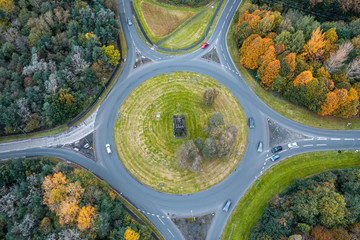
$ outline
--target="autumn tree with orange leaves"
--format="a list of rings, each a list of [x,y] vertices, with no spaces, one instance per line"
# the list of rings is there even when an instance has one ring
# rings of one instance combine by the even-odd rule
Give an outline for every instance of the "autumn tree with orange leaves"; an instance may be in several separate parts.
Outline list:
[[[321,110],[318,114],[321,115],[334,115],[334,114],[340,117],[347,118],[349,118],[355,115],[358,111],[357,107],[359,104],[359,97],[357,91],[353,88],[352,88],[348,91],[345,89],[336,89],[332,92],[328,93],[324,104],[322,105]]]
[[[326,40],[325,42],[324,39],[324,34],[320,28],[317,28],[312,34],[311,39],[304,45],[302,55],[303,56],[307,59],[311,60],[312,61],[318,61],[322,59],[325,49]]]
[[[62,172],[53,174],[53,176],[46,176],[42,184],[43,196],[43,200],[44,204],[48,206],[51,211],[55,212],[59,219],[60,224],[64,225],[74,222],[77,216],[79,210],[78,203],[84,191],[79,182],[71,183],[66,182],[66,176],[63,176]]]
[[[95,214],[95,208],[89,205],[85,207],[84,205],[80,211],[77,220],[77,225],[80,231],[81,230],[90,229],[94,226],[93,225]]]
[[[131,227],[128,227],[125,232],[124,236],[123,236],[125,240],[138,240],[140,237],[139,233],[138,233],[130,228]]]
[[[280,66],[280,61],[277,59],[268,64],[262,77],[261,78],[261,84],[266,90],[270,89],[272,83],[275,77],[279,76]]]
[[[298,75],[293,82],[293,85],[296,86],[301,85],[299,84],[305,85],[313,79],[313,76],[311,72],[309,71],[304,71]]]

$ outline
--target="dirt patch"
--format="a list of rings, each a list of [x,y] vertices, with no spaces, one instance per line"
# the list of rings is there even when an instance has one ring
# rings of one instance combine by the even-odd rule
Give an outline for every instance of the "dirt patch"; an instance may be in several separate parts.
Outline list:
[[[214,214],[210,214],[199,217],[187,218],[173,218],[171,219],[175,224],[178,228],[186,240],[205,240],[212,221],[215,214],[213,213]]]
[[[284,126],[270,119],[268,119],[269,137],[270,135],[269,147],[271,148],[278,145],[285,143],[289,143],[298,140],[307,139],[311,138],[310,137],[284,127]]]
[[[220,64],[220,60],[218,54],[216,50],[216,48],[212,48],[211,51],[201,57],[209,61],[213,61]]]
[[[184,11],[176,10],[172,10],[165,8],[160,7],[156,5],[146,2],[142,2],[141,7],[144,17],[149,27],[155,36],[165,36],[173,31],[182,23],[187,19],[193,15],[193,13]]]

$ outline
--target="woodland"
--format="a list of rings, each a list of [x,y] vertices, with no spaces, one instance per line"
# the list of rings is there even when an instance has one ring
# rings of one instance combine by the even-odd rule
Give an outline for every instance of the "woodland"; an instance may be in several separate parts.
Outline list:
[[[213,0],[156,0],[157,2],[169,4],[176,5],[185,5],[193,7],[201,6],[206,4]]]
[[[282,96],[294,103],[305,107],[315,113],[325,116],[330,115],[345,118],[350,118],[359,114],[360,76],[360,20],[356,9],[349,10],[343,9],[344,16],[348,17],[344,20],[338,20],[334,17],[325,21],[316,18],[316,12],[323,8],[323,3],[310,0],[306,5],[311,10],[305,11],[296,7],[289,9],[278,6],[273,0],[272,8],[268,5],[259,6],[255,4],[247,3],[238,11],[234,19],[235,23],[235,36],[240,55],[240,63],[251,72],[264,88]],[[339,0],[337,4],[344,2]]]
[[[13,159],[0,164],[0,239],[14,239],[55,240],[60,239],[67,240],[88,239],[145,240],[152,239],[150,227],[140,225],[123,207],[122,203],[119,199],[117,193],[110,189],[107,183],[99,180],[92,174],[85,170],[74,168],[61,162],[44,158],[35,159]]]
[[[19,133],[25,133],[48,128],[63,124],[80,112],[94,100],[104,87],[115,65],[117,65],[120,58],[120,54],[116,47],[119,30],[119,23],[115,15],[116,1],[108,0],[81,1],[55,0],[44,1],[40,0],[0,0],[0,135],[9,135]]]
[[[305,179],[298,179],[287,187],[282,193],[276,195],[270,200],[265,208],[261,217],[252,229],[249,239],[254,239],[268,240],[275,239],[304,240],[308,239],[325,240],[337,240],[360,239],[360,169],[332,170],[315,175]]]

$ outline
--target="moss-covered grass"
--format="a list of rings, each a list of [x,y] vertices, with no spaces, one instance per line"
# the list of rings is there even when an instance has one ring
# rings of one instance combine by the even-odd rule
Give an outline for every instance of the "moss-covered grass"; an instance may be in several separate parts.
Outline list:
[[[120,108],[118,118],[115,124],[115,142],[117,151],[123,163],[129,172],[142,183],[157,190],[170,193],[188,193],[200,191],[209,188],[227,177],[233,170],[240,160],[246,147],[247,131],[245,116],[239,103],[229,90],[224,87],[219,88],[216,81],[203,75],[187,72],[175,72],[170,75],[162,74],[146,81],[139,86],[129,95]],[[202,128],[206,123],[209,117],[216,112],[222,112],[226,125],[235,125],[239,131],[237,139],[229,157],[224,160],[210,161],[204,160],[202,166],[203,170],[200,174],[186,170],[179,170],[174,154],[183,142],[192,139],[199,137],[205,138]],[[178,114],[184,114],[186,119],[186,125],[188,137],[184,139],[177,139],[173,138],[172,116]],[[205,107],[202,101],[202,94],[208,87],[216,87],[220,93],[212,107]],[[156,108],[162,117],[156,119]],[[159,186],[160,182],[165,186]],[[238,153],[235,160],[236,151]]]
[[[255,93],[263,102],[283,116],[293,120],[302,124],[318,128],[329,129],[349,130],[354,129],[360,129],[360,118],[342,119],[337,117],[329,116],[320,116],[310,111],[304,107],[296,105],[283,98],[283,97],[271,91],[266,91],[258,84],[254,78],[245,68],[241,66],[239,58],[239,52],[237,48],[236,44],[234,40],[234,24],[233,22],[229,29],[228,40],[228,45],[229,51],[233,60],[239,71],[245,80],[252,88]],[[351,123],[351,125],[347,127],[348,123]],[[240,7],[243,5],[244,1]]]
[[[222,236],[223,240],[228,239],[232,228],[234,225],[234,228],[230,239],[248,239],[252,226],[256,223],[257,219],[261,216],[264,208],[272,196],[282,191],[297,178],[304,178],[327,170],[348,168],[360,166],[360,153],[354,153],[354,151],[348,151],[345,153],[339,154],[335,151],[323,152],[309,153],[296,156],[280,162],[270,169],[265,172],[249,189],[237,205],[228,221]]]

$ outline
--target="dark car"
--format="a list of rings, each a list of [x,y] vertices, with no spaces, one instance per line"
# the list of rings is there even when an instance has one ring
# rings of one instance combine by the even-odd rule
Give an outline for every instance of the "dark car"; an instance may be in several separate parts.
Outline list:
[[[271,152],[274,153],[281,151],[283,149],[282,146],[277,146],[273,148],[272,148]]]
[[[249,128],[254,128],[255,124],[253,117],[250,117],[248,120]]]
[[[273,155],[271,158],[270,156],[271,161],[275,161],[279,159],[281,157],[277,154]]]

